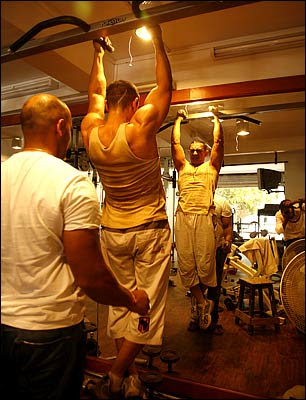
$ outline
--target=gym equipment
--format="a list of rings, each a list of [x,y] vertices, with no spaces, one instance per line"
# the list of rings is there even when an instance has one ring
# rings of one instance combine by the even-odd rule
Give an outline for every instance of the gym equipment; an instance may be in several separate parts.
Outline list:
[[[172,365],[173,363],[177,362],[180,358],[177,353],[176,351],[170,350],[164,350],[163,352],[162,350],[160,357],[161,361],[167,363],[168,365],[168,373],[172,373],[173,372]]]
[[[163,379],[161,374],[157,372],[144,372],[139,374],[139,377],[141,381],[145,387],[147,392],[147,396],[146,398],[150,400],[153,400],[153,389],[157,389],[155,388],[161,383]]]
[[[111,35],[137,29],[143,25],[143,19],[135,17],[134,13],[111,18],[89,25],[81,20],[73,20],[73,23],[77,22],[78,28],[34,40],[29,40],[32,36],[33,32],[26,38],[27,44],[22,39],[22,48],[12,51],[10,47],[1,48],[1,63],[3,63],[48,51],[80,43],[96,39],[102,36]],[[236,1],[218,2],[196,1],[175,1],[170,3],[148,9],[145,12],[147,19],[149,16],[151,22],[159,24],[170,21],[202,14],[252,3],[252,1]],[[137,9],[141,3],[137,2],[132,2],[132,8]],[[41,29],[43,22],[34,27]]]
[[[110,52],[114,52],[115,50],[110,41],[109,39],[107,43],[104,37],[100,37],[100,38],[93,40],[96,42],[100,44],[104,50],[106,50]]]
[[[298,254],[303,251],[305,251],[305,239],[300,239],[291,243],[285,250],[283,254],[282,261],[282,271],[284,271],[287,266],[292,259]]]
[[[155,368],[153,365],[153,361],[154,357],[158,356],[161,352],[161,347],[159,346],[144,346],[142,350],[143,353],[149,357],[148,366],[148,368]]]
[[[227,281],[230,275],[231,271],[235,271],[238,270],[246,274],[247,278],[253,278],[258,276],[258,271],[254,268],[241,260],[246,257],[240,254],[239,247],[232,243],[231,251],[228,255],[224,265],[224,268],[221,286],[223,294],[228,295],[224,302],[228,310],[233,310],[236,306],[233,302],[238,303],[239,288],[239,284],[233,285],[232,288],[228,288]],[[266,311],[271,313],[271,303],[269,297],[267,293],[263,292],[263,297],[264,303],[269,311]],[[278,300],[279,296],[277,291],[274,289],[274,297]],[[282,306],[279,304],[277,304],[277,312],[282,311]],[[247,262],[250,263],[248,259],[247,258]]]
[[[41,31],[47,28],[53,27],[57,25],[64,24],[71,24],[79,26],[82,30],[86,32],[90,29],[90,25],[85,22],[77,17],[69,16],[60,16],[43,21],[37,24],[27,32],[23,35],[9,47],[11,52],[16,52],[20,48],[27,42],[30,40]]]
[[[296,255],[288,264],[283,272],[280,285],[280,297],[286,314],[291,323],[301,332],[305,334],[305,250]]]
[[[281,331],[279,326],[280,322],[276,314],[276,305],[273,287],[273,281],[264,277],[254,277],[249,279],[245,278],[239,280],[240,288],[238,306],[235,311],[235,323],[238,324],[240,320],[248,324],[248,333],[253,336],[254,330],[254,325],[274,325],[276,332]],[[270,305],[271,303],[272,316],[268,315],[264,310],[263,297],[263,289],[268,289]],[[249,310],[248,312],[244,310],[244,295],[246,286],[249,290]],[[255,310],[255,293],[258,289],[259,303],[259,310]]]

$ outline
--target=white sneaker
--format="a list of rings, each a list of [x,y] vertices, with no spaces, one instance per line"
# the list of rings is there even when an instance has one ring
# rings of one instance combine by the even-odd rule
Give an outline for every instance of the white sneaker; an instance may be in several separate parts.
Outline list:
[[[198,309],[198,305],[197,300],[195,296],[191,295],[191,318],[192,320],[197,321],[199,317]]]
[[[138,397],[142,399],[144,392],[141,381],[138,375],[130,375],[130,376],[124,379],[123,386],[123,391],[125,399],[127,399],[133,397]]]
[[[212,300],[206,300],[206,303],[204,304],[198,304],[199,316],[199,325],[201,330],[205,330],[210,326],[211,322],[211,315],[210,315],[213,309],[214,303]]]

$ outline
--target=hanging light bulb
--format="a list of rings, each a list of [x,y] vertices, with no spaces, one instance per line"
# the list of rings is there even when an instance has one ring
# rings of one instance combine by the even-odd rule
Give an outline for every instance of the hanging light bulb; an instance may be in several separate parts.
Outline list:
[[[237,121],[236,119],[237,131],[237,135],[240,136],[245,136],[250,134],[249,128],[249,124],[248,121],[244,121],[239,119]]]
[[[136,30],[136,35],[140,38],[147,41],[151,40],[152,38],[151,34],[149,32],[145,26],[141,27],[137,29]]]

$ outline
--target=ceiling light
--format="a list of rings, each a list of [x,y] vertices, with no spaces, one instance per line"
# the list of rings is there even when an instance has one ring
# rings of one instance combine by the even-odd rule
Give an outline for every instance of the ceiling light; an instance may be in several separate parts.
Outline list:
[[[13,137],[12,142],[11,148],[12,147],[14,149],[22,149],[22,138],[20,137]]]
[[[242,41],[239,43],[213,47],[212,52],[213,58],[218,59],[223,59],[235,57],[255,54],[279,50],[301,47],[305,46],[305,32],[296,32],[298,33],[284,34],[279,34],[275,36],[245,41]]]
[[[59,88],[59,81],[56,80],[50,77],[42,78],[37,79],[13,84],[1,87],[1,99],[4,100],[18,97],[25,96],[37,93],[42,93],[51,91]]]
[[[137,29],[136,30],[136,35],[140,38],[147,41],[151,40],[152,38],[151,34],[149,32],[145,26],[141,27]]]
[[[249,124],[248,121],[238,120],[240,119],[236,120],[237,130],[237,135],[240,136],[246,136],[250,134],[249,128]]]

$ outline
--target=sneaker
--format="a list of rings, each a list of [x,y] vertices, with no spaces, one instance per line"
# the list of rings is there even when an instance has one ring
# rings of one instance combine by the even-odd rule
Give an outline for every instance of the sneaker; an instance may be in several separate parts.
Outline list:
[[[191,319],[195,321],[197,321],[199,317],[198,306],[197,300],[195,296],[191,295]]]
[[[144,390],[140,379],[138,375],[130,375],[130,376],[124,379],[123,386],[123,391],[125,399],[129,399],[133,398],[134,399],[141,399],[143,398]]]
[[[199,325],[201,330],[205,330],[210,326],[211,322],[211,315],[210,315],[213,309],[214,303],[212,300],[206,300],[206,303],[204,304],[198,304],[199,314]]]
[[[96,382],[90,381],[90,384],[87,385],[87,389],[89,394],[96,400],[107,400],[111,399],[122,400],[122,394],[120,390],[120,392],[116,392],[114,393],[110,391],[110,380],[108,374],[106,374],[100,380]]]

